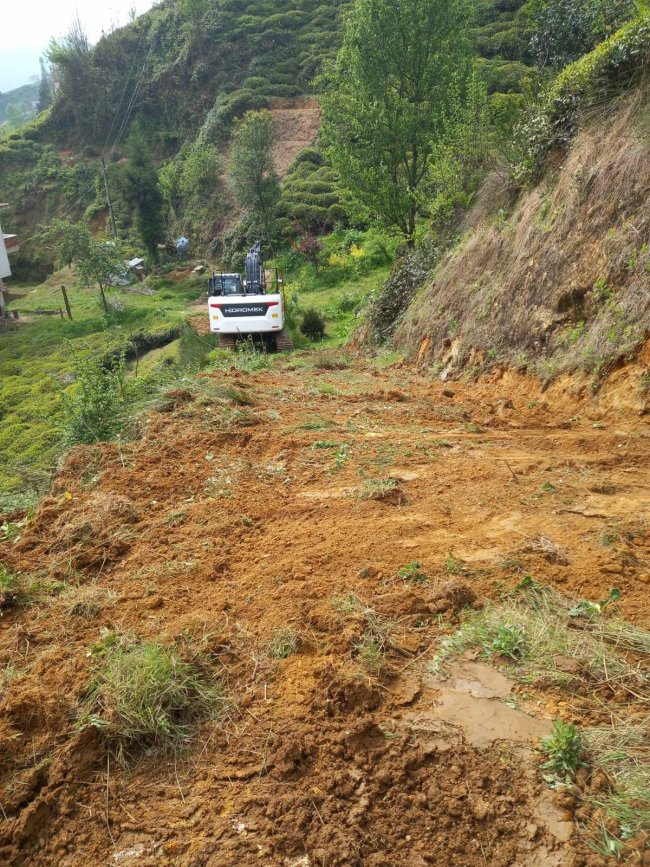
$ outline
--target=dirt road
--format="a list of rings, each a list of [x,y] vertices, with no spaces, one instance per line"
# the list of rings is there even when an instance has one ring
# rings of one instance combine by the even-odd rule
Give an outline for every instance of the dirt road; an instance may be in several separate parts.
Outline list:
[[[650,469],[648,416],[594,412],[593,404],[509,378],[476,386],[441,384],[404,367],[381,370],[366,362],[331,371],[332,359],[312,356],[266,371],[207,375],[168,396],[134,443],[80,448],[69,455],[51,496],[0,556],[15,571],[40,574],[48,584],[34,605],[7,607],[0,622],[3,681],[0,722],[2,828],[0,862],[36,865],[414,865],[599,865],[609,862],[588,848],[572,823],[576,804],[570,794],[548,791],[533,748],[556,716],[585,725],[600,722],[578,697],[530,686],[533,717],[515,710],[478,734],[471,703],[477,697],[506,709],[513,684],[493,683],[474,657],[463,660],[453,701],[427,667],[444,637],[452,634],[464,608],[478,608],[531,576],[571,597],[600,601],[619,587],[623,616],[648,627]],[[154,753],[141,755],[126,769],[108,759],[96,729],[77,725],[90,677],[89,650],[107,631],[203,648],[232,698],[226,720],[204,725],[188,753],[175,762]],[[419,584],[398,576],[401,568],[417,562],[427,578]],[[385,624],[384,641],[366,642],[369,625]],[[278,636],[291,642],[277,653]]]

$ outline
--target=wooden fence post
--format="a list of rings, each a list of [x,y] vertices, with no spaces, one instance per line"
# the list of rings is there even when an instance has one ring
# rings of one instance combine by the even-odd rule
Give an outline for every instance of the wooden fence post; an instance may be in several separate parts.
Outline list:
[[[66,289],[62,284],[61,289],[67,313],[68,319],[71,320],[73,319],[70,305]]]

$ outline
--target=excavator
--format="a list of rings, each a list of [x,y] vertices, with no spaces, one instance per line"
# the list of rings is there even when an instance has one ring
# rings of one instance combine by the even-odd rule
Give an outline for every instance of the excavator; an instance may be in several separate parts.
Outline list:
[[[237,273],[214,273],[208,281],[208,301],[211,332],[218,334],[219,347],[236,349],[239,342],[262,344],[265,348],[280,351],[294,349],[291,337],[286,327],[286,306],[283,277],[278,270],[274,274],[265,270],[261,242],[257,241],[247,253],[245,275]]]

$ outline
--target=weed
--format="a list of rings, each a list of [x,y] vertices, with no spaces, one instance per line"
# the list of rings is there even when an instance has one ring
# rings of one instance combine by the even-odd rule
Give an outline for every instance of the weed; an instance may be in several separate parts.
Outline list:
[[[578,769],[586,766],[583,756],[584,752],[582,738],[575,726],[558,719],[554,722],[552,734],[541,741],[541,749],[547,758],[542,767],[564,778],[573,778]]]
[[[350,367],[351,361],[349,357],[338,351],[329,350],[326,350],[316,353],[312,357],[312,364],[315,369],[332,371],[345,369]]]
[[[544,482],[541,487],[541,491],[549,493],[554,493],[558,490],[556,486],[549,482]]]
[[[365,622],[365,627],[361,639],[354,644],[353,649],[361,664],[369,674],[376,675],[384,668],[386,651],[391,644],[391,624],[355,594],[350,592],[332,599],[332,605],[334,609],[346,615],[361,617]]]
[[[334,441],[326,440],[318,440],[312,444],[311,448],[316,450],[321,449],[330,449],[338,447],[338,443]]]
[[[465,432],[472,434],[482,434],[486,430],[479,425],[474,423],[466,423],[464,426]]]
[[[74,591],[71,595],[68,603],[67,612],[68,616],[79,617],[85,619],[91,619],[97,617],[101,612],[103,607],[102,603],[102,599],[108,597],[108,594],[99,590],[96,586],[92,585],[91,586],[80,588]]]
[[[290,628],[276,628],[274,632],[269,648],[269,654],[272,659],[278,660],[285,659],[298,651],[300,647],[301,641],[300,634]]]
[[[122,760],[139,748],[153,745],[175,753],[187,744],[197,723],[217,715],[225,706],[225,692],[212,682],[207,673],[199,664],[182,659],[176,648],[152,642],[141,642],[107,633],[102,642],[92,650],[97,663],[87,703],[89,712],[88,721],[100,727]]]
[[[466,562],[461,559],[456,557],[452,552],[449,552],[445,561],[445,567],[448,572],[453,575],[462,575],[467,576],[471,574],[471,572]]]
[[[367,630],[363,635],[361,640],[354,647],[359,661],[363,667],[370,674],[375,675],[379,674],[384,667],[385,663],[385,656],[383,643],[378,636]]]
[[[178,510],[170,513],[167,519],[167,522],[169,526],[173,527],[181,525],[186,521],[188,516],[186,511],[182,510]]]
[[[615,294],[614,290],[609,287],[604,277],[600,277],[596,282],[594,286],[594,299],[600,304],[605,304],[609,301],[611,301]]]
[[[334,423],[325,419],[316,419],[301,425],[297,429],[311,431],[323,431],[335,427]]]
[[[319,383],[316,388],[317,393],[322,395],[333,396],[340,396],[342,393],[333,384],[325,382],[326,383]]]
[[[13,573],[5,566],[0,563],[0,615],[4,609],[11,607],[18,597],[19,591],[17,576]]]
[[[618,858],[623,849],[623,843],[610,833],[602,820],[600,821],[598,832],[598,836],[589,842],[590,847],[596,852],[604,857],[612,858],[610,857]]]
[[[497,627],[496,631],[489,647],[493,652],[510,658],[514,660],[519,660],[525,655],[526,649],[526,635],[525,630],[521,626],[514,624],[500,623]]]
[[[414,561],[398,569],[398,576],[403,580],[413,584],[429,584],[429,575],[421,569],[421,563]]]
[[[231,402],[239,406],[252,406],[254,402],[250,396],[240,389],[228,384],[224,384],[216,387],[215,392],[215,396],[223,400]]]
[[[349,455],[349,446],[346,444],[342,444],[339,448],[336,454],[333,467],[332,468],[332,472],[338,472],[344,466],[348,459]]]
[[[366,606],[357,595],[352,592],[349,592],[343,595],[333,597],[331,603],[333,608],[338,611],[345,614],[358,613],[362,613],[366,610]]]

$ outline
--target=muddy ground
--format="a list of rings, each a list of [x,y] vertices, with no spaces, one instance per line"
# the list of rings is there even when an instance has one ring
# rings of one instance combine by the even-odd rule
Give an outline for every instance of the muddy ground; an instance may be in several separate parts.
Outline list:
[[[602,865],[608,860],[590,849],[574,818],[578,803],[570,793],[548,790],[535,747],[556,716],[586,726],[601,722],[577,697],[533,688],[532,716],[503,703],[517,687],[474,658],[461,660],[449,681],[436,681],[427,665],[466,608],[477,608],[515,586],[526,573],[569,596],[599,601],[619,587],[621,614],[637,625],[650,626],[648,536],[640,530],[649,511],[649,416],[561,389],[543,393],[538,384],[510,375],[477,385],[445,385],[406,367],[379,369],[364,360],[339,371],[300,366],[300,359],[273,370],[207,375],[168,396],[143,425],[141,439],[131,443],[77,448],[67,457],[51,495],[0,554],[11,570],[40,577],[31,605],[5,604],[0,627],[0,662],[4,670],[0,708],[0,862],[21,865],[405,865]],[[226,717],[201,726],[189,751],[174,760],[149,749],[123,767],[109,753],[97,728],[80,723],[91,675],[91,649],[108,631],[202,649],[229,695]],[[377,668],[365,666],[360,650],[365,615],[340,602],[352,593],[391,629]],[[269,651],[280,629],[298,636],[295,652],[280,660]],[[430,581],[416,586],[397,576],[399,568],[419,560]],[[625,855],[629,864],[650,864],[644,839]],[[608,531],[617,544],[602,545]]]

